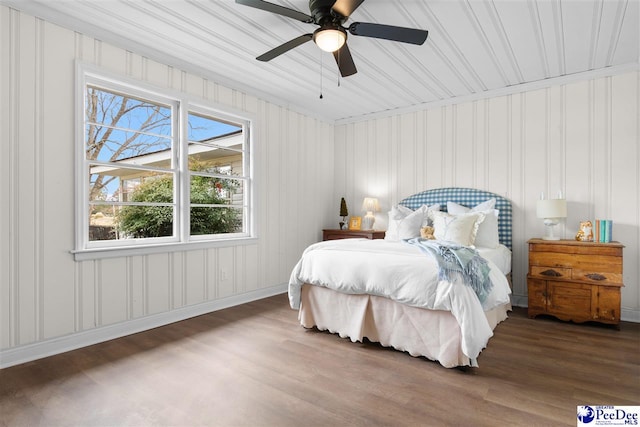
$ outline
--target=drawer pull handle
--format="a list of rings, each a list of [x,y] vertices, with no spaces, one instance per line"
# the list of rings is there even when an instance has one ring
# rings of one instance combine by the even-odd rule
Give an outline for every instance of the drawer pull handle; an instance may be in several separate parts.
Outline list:
[[[544,276],[557,277],[563,276],[562,275],[562,274],[552,269],[547,269],[549,270],[542,271],[540,274]]]
[[[606,276],[600,274],[594,273],[590,273],[592,274],[587,274],[586,277],[592,280],[600,281],[605,280],[606,280]]]

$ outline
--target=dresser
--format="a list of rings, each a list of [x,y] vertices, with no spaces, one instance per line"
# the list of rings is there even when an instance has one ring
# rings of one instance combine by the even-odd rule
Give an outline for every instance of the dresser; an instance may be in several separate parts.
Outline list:
[[[380,239],[384,239],[386,231],[374,230],[352,230],[330,229],[323,229],[323,241],[332,240],[354,238]]]
[[[578,322],[593,321],[619,326],[621,302],[620,290],[623,285],[623,245],[617,242],[603,243],[581,242],[573,240],[554,240],[532,239],[528,242],[529,250],[529,263],[527,279],[528,293],[528,315],[531,319],[540,314],[551,315],[561,320]]]

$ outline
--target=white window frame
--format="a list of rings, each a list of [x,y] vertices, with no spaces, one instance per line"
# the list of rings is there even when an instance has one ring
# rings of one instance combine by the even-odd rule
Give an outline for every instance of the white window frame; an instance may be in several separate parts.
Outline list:
[[[76,68],[75,127],[76,172],[75,183],[75,223],[76,231],[74,256],[76,260],[94,259],[198,249],[208,247],[242,245],[256,243],[255,199],[254,194],[253,130],[256,120],[251,114],[235,110],[176,90],[156,87],[148,83],[112,73],[93,65],[78,62]],[[167,237],[96,241],[89,241],[89,220],[87,212],[89,190],[88,167],[85,150],[85,96],[87,84],[172,106],[172,135],[175,147],[172,151],[172,170],[174,174],[174,202],[177,206],[173,236]],[[239,233],[212,235],[191,235],[189,220],[190,199],[189,194],[188,143],[188,129],[184,125],[190,112],[207,115],[242,125],[244,142],[242,181],[246,182],[243,195],[243,231]]]

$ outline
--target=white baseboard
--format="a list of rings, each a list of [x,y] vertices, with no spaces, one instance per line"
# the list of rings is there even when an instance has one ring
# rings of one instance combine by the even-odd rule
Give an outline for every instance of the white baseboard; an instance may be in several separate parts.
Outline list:
[[[512,294],[511,296],[511,300],[512,306],[521,307],[525,307],[525,309],[528,305],[528,299],[526,295],[516,295]]]
[[[185,307],[170,311],[93,329],[53,338],[0,351],[0,369],[58,354],[106,341],[140,332],[208,313],[287,292],[287,284],[280,284],[275,286],[225,298]]]
[[[623,308],[621,311],[621,320],[629,322],[640,323],[640,311],[636,310],[626,309]]]

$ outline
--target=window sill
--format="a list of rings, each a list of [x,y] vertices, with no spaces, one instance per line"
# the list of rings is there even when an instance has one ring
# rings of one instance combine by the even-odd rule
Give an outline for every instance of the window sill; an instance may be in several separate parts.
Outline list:
[[[104,248],[97,248],[77,250],[70,251],[74,256],[75,261],[80,261],[110,258],[136,256],[140,256],[161,253],[167,253],[224,247],[242,246],[247,245],[257,244],[258,240],[256,237],[241,237],[221,240],[215,240],[174,243],[167,243],[152,245],[143,245],[132,247]]]

